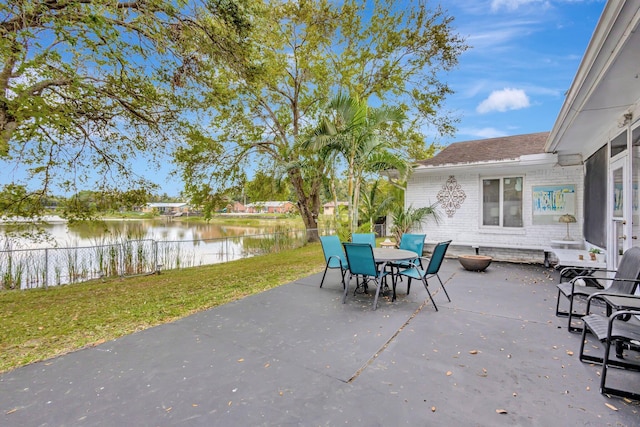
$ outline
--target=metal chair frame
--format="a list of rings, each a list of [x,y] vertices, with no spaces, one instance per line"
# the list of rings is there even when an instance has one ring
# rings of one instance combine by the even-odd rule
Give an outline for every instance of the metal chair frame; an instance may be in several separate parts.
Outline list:
[[[438,274],[451,240],[438,243],[434,248],[433,253],[426,268],[424,270],[415,265],[414,266],[398,272],[399,275],[408,277],[407,294],[409,294],[412,279],[421,280],[436,311],[438,311],[438,308],[428,288],[428,279],[429,279],[435,276],[438,280],[449,302],[451,301],[443,282]],[[395,291],[395,282],[394,284],[394,293]]]
[[[353,276],[362,276],[363,280],[362,286],[366,287],[368,281],[374,281],[376,289],[373,305],[373,310],[377,310],[377,304],[382,284],[382,279],[388,274],[385,270],[386,262],[379,268],[375,261],[372,246],[368,243],[343,243],[343,245],[349,267],[349,278],[346,283],[343,296],[343,305],[346,301],[349,285]],[[354,296],[357,290],[360,285],[357,285],[354,291]]]
[[[348,263],[343,248],[339,239],[337,236],[332,235],[330,236],[321,236],[320,239],[326,264],[320,285],[321,289],[328,269],[333,269],[340,268],[341,272],[341,277],[343,288],[346,286],[345,281],[345,277],[348,270]]]
[[[557,285],[558,290],[556,306],[556,316],[568,317],[568,328],[569,332],[581,332],[583,328],[571,326],[574,318],[583,318],[588,312],[580,313],[573,313],[575,296],[588,297],[597,293],[605,291],[612,294],[617,294],[632,295],[636,290],[640,282],[640,247],[632,247],[623,254],[618,270],[597,270],[603,272],[615,272],[615,276],[611,278],[607,277],[598,277],[597,279],[592,276],[580,276],[573,277],[569,282],[562,282]],[[561,294],[569,299],[569,310],[565,312],[559,309]],[[605,289],[599,282],[605,282],[611,280],[611,286]],[[583,279],[587,283],[592,285],[577,285],[576,283],[579,279]]]

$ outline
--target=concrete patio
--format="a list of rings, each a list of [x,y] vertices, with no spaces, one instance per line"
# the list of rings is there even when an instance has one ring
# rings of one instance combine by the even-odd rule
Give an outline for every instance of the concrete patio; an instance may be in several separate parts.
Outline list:
[[[410,296],[406,294],[406,283],[400,284],[396,303],[382,297],[377,311],[371,311],[372,295],[349,295],[346,305],[341,303],[342,291],[337,271],[330,272],[322,289],[318,288],[321,273],[178,321],[0,375],[0,426],[283,426],[355,425],[368,426],[458,426],[640,426],[640,404],[599,394],[599,367],[578,361],[580,335],[566,332],[566,320],[554,317],[557,272],[540,266],[494,263],[483,273],[464,271],[456,260],[447,259],[441,273],[453,302],[449,303],[434,281],[431,288],[440,311],[434,311],[421,284],[413,282]],[[611,380],[639,390],[640,373],[611,370]]]

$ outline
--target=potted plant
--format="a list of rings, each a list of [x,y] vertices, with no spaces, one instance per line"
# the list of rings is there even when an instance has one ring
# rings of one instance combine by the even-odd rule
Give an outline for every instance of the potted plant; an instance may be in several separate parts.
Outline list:
[[[597,255],[601,254],[601,250],[597,248],[594,247],[589,250],[589,254],[592,261],[595,261],[597,257]]]

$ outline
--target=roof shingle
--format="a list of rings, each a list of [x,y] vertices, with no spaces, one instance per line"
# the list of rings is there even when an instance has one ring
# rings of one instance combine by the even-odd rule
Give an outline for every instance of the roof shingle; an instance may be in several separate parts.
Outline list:
[[[549,132],[536,133],[503,137],[469,141],[460,142],[451,144],[443,149],[442,151],[432,158],[423,160],[417,162],[418,166],[438,166],[452,164],[468,164],[513,159],[517,159],[523,155],[540,154],[544,153],[544,148]]]

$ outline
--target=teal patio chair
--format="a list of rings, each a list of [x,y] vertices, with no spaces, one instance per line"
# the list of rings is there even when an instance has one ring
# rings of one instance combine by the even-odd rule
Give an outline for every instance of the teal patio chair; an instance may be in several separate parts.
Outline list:
[[[409,267],[415,265],[419,265],[422,269],[422,263],[421,259],[423,252],[426,235],[424,234],[412,234],[404,233],[401,238],[399,249],[408,250],[417,253],[418,258],[413,261],[405,261],[394,264],[400,268],[405,267]]]
[[[375,233],[353,233],[352,236],[352,243],[363,243],[370,244],[372,248],[376,247]]]
[[[326,264],[320,287],[322,287],[328,269],[340,269],[341,273],[343,288],[345,287],[345,276],[349,268],[344,251],[338,236],[321,236],[320,239],[325,259]]]
[[[398,272],[398,276],[406,276],[408,279],[407,294],[409,294],[412,279],[421,280],[433,304],[436,311],[438,311],[437,306],[428,288],[428,278],[437,277],[448,300],[451,301],[447,291],[438,273],[444,259],[447,250],[452,240],[447,241],[438,243],[435,247],[426,269],[420,268],[417,264],[411,267]]]
[[[382,280],[388,273],[384,271],[384,264],[379,270],[375,260],[372,246],[368,243],[343,243],[343,245],[349,267],[349,278],[344,289],[343,304],[345,303],[352,276],[362,276],[363,280],[362,286],[366,287],[369,281],[373,281],[375,284],[376,291],[373,303],[373,310],[376,310],[379,295],[382,285]],[[358,285],[354,291],[354,295],[358,288]]]

